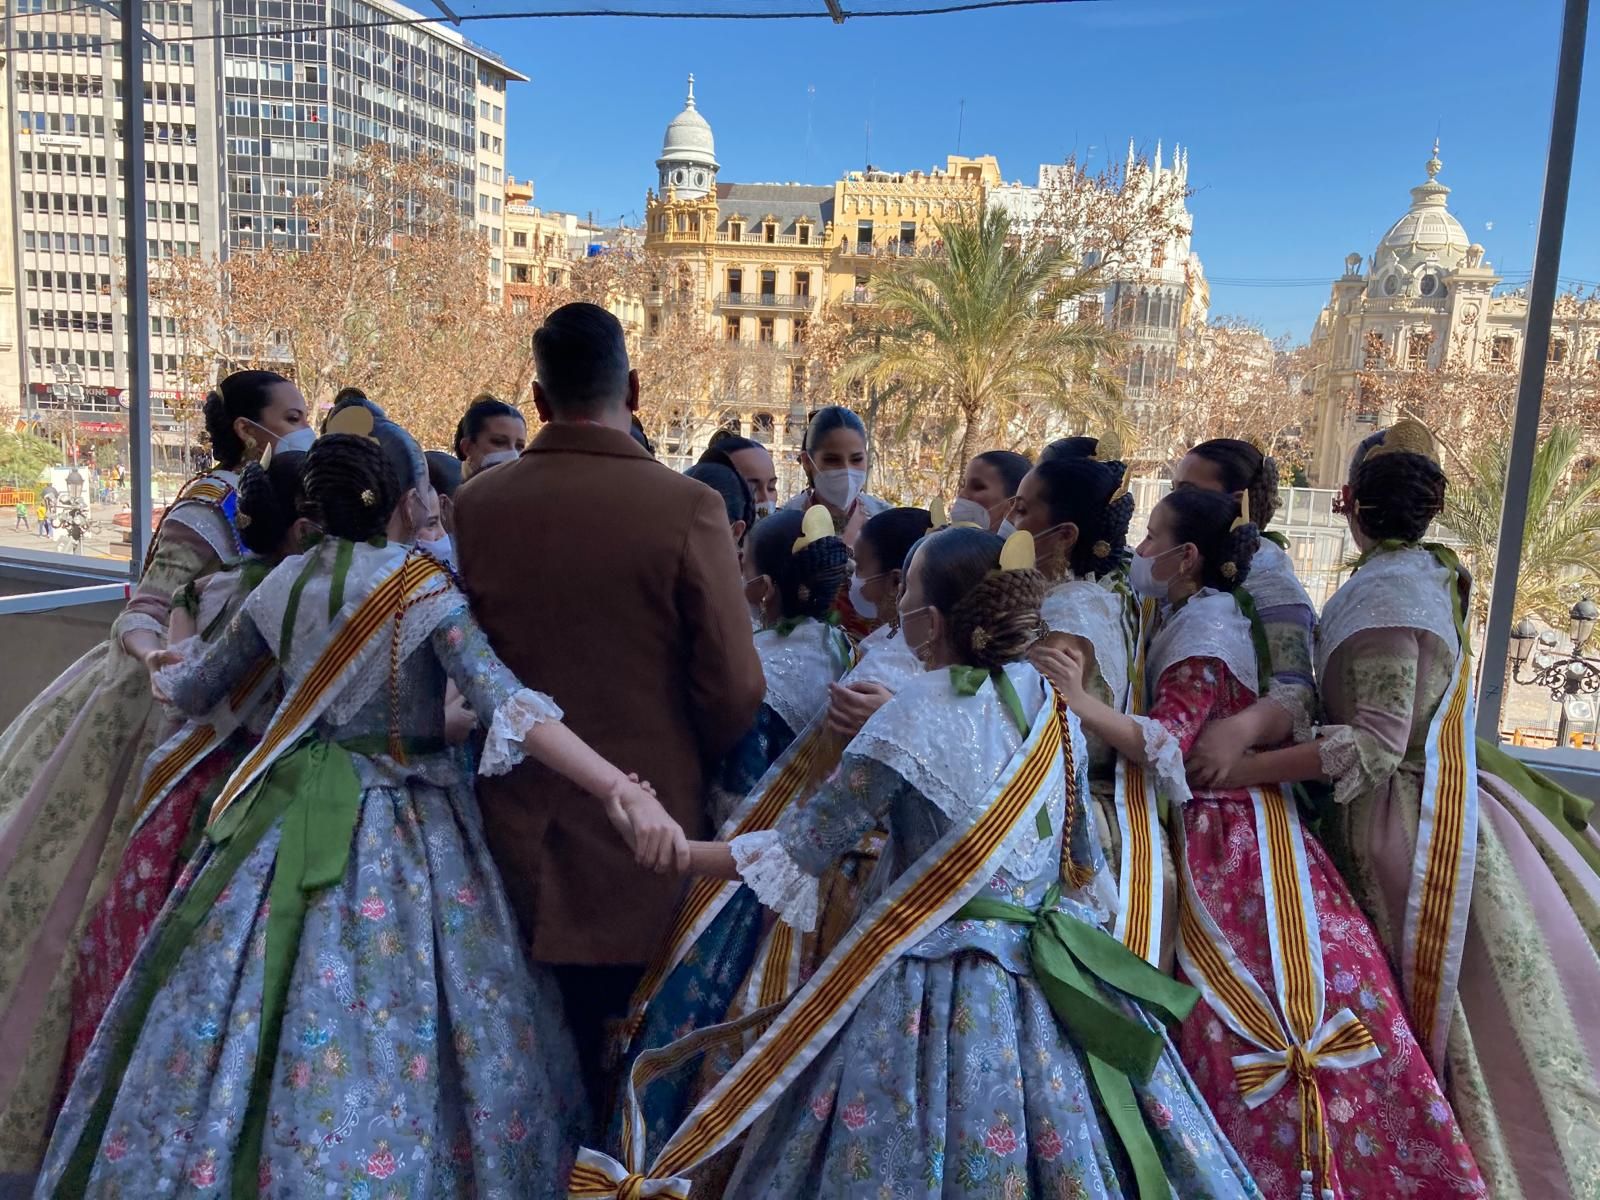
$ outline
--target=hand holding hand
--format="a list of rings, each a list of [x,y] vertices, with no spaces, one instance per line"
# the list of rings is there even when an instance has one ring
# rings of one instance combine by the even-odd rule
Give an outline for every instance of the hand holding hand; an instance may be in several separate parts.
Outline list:
[[[1186,771],[1191,783],[1203,788],[1216,789],[1227,787],[1228,781],[1249,749],[1249,733],[1235,717],[1208,723],[1185,758]]]
[[[637,864],[659,873],[687,871],[689,863],[688,843],[681,827],[662,807],[651,785],[631,775],[627,780],[618,782],[604,802],[608,818],[633,851]]]
[[[183,661],[183,655],[174,649],[163,647],[159,647],[145,653],[142,659],[142,664],[150,675],[152,691],[156,699],[163,703],[171,703],[171,698],[160,684],[157,673],[163,668],[175,665]]]
[[[447,701],[445,709],[445,737],[448,744],[459,745],[466,742],[479,724],[476,715],[463,698],[458,695]]]
[[[873,683],[855,683],[844,685],[830,683],[827,721],[830,732],[852,739],[872,715],[892,698],[893,693],[882,685]]]

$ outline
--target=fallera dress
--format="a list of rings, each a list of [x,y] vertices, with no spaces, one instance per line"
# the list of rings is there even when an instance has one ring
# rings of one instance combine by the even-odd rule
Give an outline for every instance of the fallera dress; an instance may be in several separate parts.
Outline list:
[[[165,636],[174,593],[241,554],[234,523],[237,475],[218,469],[187,484],[163,521],[131,601],[112,626],[109,638],[70,666],[0,734],[0,1176],[34,1172],[49,1137],[68,1040],[73,976],[85,923],[111,885],[132,826],[142,765],[170,732],[172,723],[154,703],[146,669],[120,645],[123,635],[139,628]]]
[[[1434,1198],[1487,1196],[1466,1140],[1414,1035],[1383,948],[1320,843],[1306,831],[1300,888],[1310,907],[1302,912],[1321,957],[1320,1010],[1330,1022],[1348,1009],[1368,1034],[1378,1053],[1371,1060],[1342,1066],[1331,1056],[1312,1072],[1331,1146],[1330,1163],[1315,1166],[1315,1195],[1343,1200],[1384,1200],[1399,1195]],[[1163,608],[1147,654],[1152,700],[1143,724],[1148,756],[1182,828],[1183,855],[1193,887],[1180,903],[1199,906],[1254,987],[1281,1013],[1283,1004],[1275,977],[1256,803],[1250,791],[1190,791],[1182,759],[1208,722],[1245,710],[1257,699],[1258,668],[1248,622],[1231,595],[1204,588],[1178,608]],[[1182,1025],[1182,1055],[1223,1130],[1243,1157],[1267,1198],[1289,1200],[1302,1195],[1302,1153],[1320,1160],[1316,1145],[1302,1146],[1302,1102],[1292,1078],[1256,1107],[1247,1107],[1236,1057],[1261,1051],[1230,1025],[1215,992],[1202,987],[1202,999]],[[1188,923],[1181,922],[1179,955],[1184,977],[1199,986],[1198,956]],[[1291,885],[1279,878],[1280,893],[1291,894]]]
[[[1539,800],[1548,792],[1533,775],[1511,782],[1503,774],[1522,770],[1480,743],[1476,770],[1468,781],[1476,803],[1475,850],[1457,988],[1447,1009],[1442,1079],[1494,1200],[1594,1200],[1600,1192],[1600,843],[1581,813]],[[1334,781],[1337,835],[1343,844],[1352,886],[1394,961],[1404,962],[1406,913],[1429,760],[1429,734],[1460,662],[1461,642],[1453,609],[1457,573],[1424,548],[1405,547],[1373,554],[1324,607],[1318,665],[1327,724],[1320,729],[1323,770]]]
[[[484,842],[471,782],[443,746],[443,695],[447,676],[489,724],[481,773],[510,770],[528,730],[561,714],[548,698],[524,688],[496,658],[451,579],[415,551],[329,540],[308,555],[289,559],[258,587],[223,636],[202,655],[163,672],[166,690],[186,713],[207,713],[265,651],[280,660],[287,694],[262,741],[223,791],[205,843],[177,886],[107,1015],[65,1102],[36,1195],[301,1197],[470,1197],[501,1200],[561,1196],[585,1113],[578,1066],[556,987],[524,961],[519,934]]]

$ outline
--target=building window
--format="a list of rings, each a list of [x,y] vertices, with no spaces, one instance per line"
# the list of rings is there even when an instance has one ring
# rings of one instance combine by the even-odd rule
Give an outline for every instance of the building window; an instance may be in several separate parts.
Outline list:
[[[1077,307],[1077,321],[1081,323],[1091,323],[1098,322],[1102,315],[1102,304],[1096,300],[1080,300]]]
[[[1493,339],[1490,358],[1492,363],[1510,365],[1515,359],[1515,339],[1510,336],[1498,336]]]
[[[873,222],[869,220],[860,220],[858,224],[856,240],[858,253],[870,253],[873,241]]]
[[[732,241],[740,241],[743,237],[744,227],[742,221],[730,221],[728,225],[729,237]]]
[[[652,312],[649,316],[648,328],[650,336],[655,336],[659,334],[660,326],[660,315]]]
[[[726,317],[725,326],[725,340],[736,342],[740,340],[740,318],[734,316]]]
[[[775,243],[777,239],[777,225],[773,222],[769,221],[764,224],[764,241],[769,244]]]
[[[806,363],[796,363],[791,368],[790,388],[792,400],[800,400],[804,396],[806,385]]]
[[[793,323],[792,337],[794,345],[801,346],[806,345],[809,335],[809,320],[802,318],[798,318]]]
[[[1164,267],[1166,259],[1166,248],[1164,243],[1152,243],[1151,252],[1151,265],[1152,269],[1160,269]]]
[[[522,231],[513,232],[513,248],[526,248],[528,244],[527,233]]]
[[[1409,367],[1424,367],[1428,364],[1429,353],[1433,339],[1431,333],[1414,333],[1409,337],[1407,358]]]
[[[759,319],[758,340],[764,344],[770,344],[774,342],[774,319],[769,317],[763,317]]]
[[[795,272],[795,293],[798,298],[809,298],[811,277],[809,272]]]
[[[909,249],[915,247],[917,238],[917,227],[915,222],[901,222],[899,240],[902,247]]]
[[[802,222],[797,225],[797,236],[798,244],[803,245],[811,245],[811,227],[809,223]]]
[[[727,273],[727,292],[734,297],[742,295],[742,270],[738,268],[728,268]]]
[[[1559,365],[1564,362],[1567,356],[1567,344],[1565,338],[1552,338],[1549,345],[1548,356],[1548,363]]]
[[[763,298],[768,301],[776,295],[776,270],[762,270],[760,277],[760,293]]]

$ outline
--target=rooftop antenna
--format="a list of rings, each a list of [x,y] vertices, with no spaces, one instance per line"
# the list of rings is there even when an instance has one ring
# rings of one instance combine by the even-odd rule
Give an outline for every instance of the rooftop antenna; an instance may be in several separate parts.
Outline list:
[[[964,127],[964,112],[965,100],[961,97],[958,113],[958,128],[955,152],[959,156],[961,152],[961,146]]]

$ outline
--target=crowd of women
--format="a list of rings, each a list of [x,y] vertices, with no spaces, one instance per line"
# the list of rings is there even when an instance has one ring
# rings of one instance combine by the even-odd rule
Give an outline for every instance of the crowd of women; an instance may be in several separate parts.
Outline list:
[[[348,388],[318,430],[289,380],[249,371],[224,379],[204,413],[216,464],[169,507],[133,596],[106,643],[70,667],[0,739],[0,1171],[37,1178],[36,1196],[511,1197],[1177,1197],[1365,1200],[1392,1197],[1600,1198],[1600,845],[1582,802],[1473,738],[1468,573],[1427,535],[1448,485],[1426,430],[1408,421],[1365,439],[1338,496],[1361,558],[1318,615],[1274,531],[1278,465],[1248,442],[1215,439],[1190,449],[1140,535],[1115,442],[1082,437],[974,458],[949,506],[894,507],[870,494],[867,434],[848,409],[815,414],[800,457],[808,486],[785,503],[764,445],[723,436],[688,473],[724,498],[768,691],[753,727],[707,777],[717,840],[688,841],[649,785],[599,757],[562,723],[561,699],[510,673],[474,619],[450,552],[455,487],[518,456],[528,433],[518,410],[488,398],[472,405],[450,454],[427,454],[375,404]],[[483,836],[472,777],[504,773],[533,757],[591,794],[640,865],[686,875],[679,912],[619,1029],[609,1078],[586,1081],[542,967],[529,963]]]

